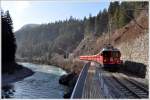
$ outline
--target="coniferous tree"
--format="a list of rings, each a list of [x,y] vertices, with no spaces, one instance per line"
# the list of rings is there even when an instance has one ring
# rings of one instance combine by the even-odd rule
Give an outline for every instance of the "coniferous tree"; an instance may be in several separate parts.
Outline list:
[[[15,69],[11,67],[12,68],[8,68],[10,67],[5,64],[11,63],[13,62],[14,64],[15,60],[16,44],[14,35],[13,30],[12,21],[10,16],[9,11],[6,11],[5,15],[2,10],[1,16],[2,26],[2,71],[5,72],[9,72],[7,71]]]
[[[86,35],[90,35],[94,33],[95,31],[95,17],[92,17],[92,15],[90,13],[89,16],[88,20],[86,20],[85,25],[85,31]]]
[[[95,34],[93,35],[100,36],[101,34],[101,29],[100,31],[101,23],[101,18],[102,12],[100,11],[96,17],[95,20]]]
[[[101,32],[104,33],[102,32],[107,32],[108,30],[108,24],[109,18],[108,17],[108,13],[106,9],[104,9],[101,16]]]

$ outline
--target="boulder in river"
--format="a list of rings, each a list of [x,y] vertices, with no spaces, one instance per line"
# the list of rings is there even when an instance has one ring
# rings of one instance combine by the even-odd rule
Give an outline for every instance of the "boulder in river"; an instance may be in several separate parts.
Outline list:
[[[70,73],[66,75],[62,75],[59,80],[59,83],[65,85],[69,87],[68,91],[66,91],[68,92],[64,94],[64,98],[70,98],[72,93],[77,80],[78,76],[75,72],[70,72]]]
[[[76,79],[73,78],[77,78],[77,74],[73,72],[71,72],[68,74],[62,75],[59,80],[59,83],[64,85],[69,86],[74,83]],[[74,81],[74,82],[73,83],[73,81]]]

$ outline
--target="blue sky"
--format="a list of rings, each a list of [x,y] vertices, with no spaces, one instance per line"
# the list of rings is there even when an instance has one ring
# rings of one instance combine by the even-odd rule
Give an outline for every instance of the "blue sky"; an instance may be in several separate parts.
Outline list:
[[[94,16],[97,15],[99,11],[105,9],[103,8],[108,8],[109,4],[109,2],[99,1],[98,0],[94,1],[63,1],[59,2],[55,1],[47,1],[49,0],[43,1],[39,1],[41,0],[35,1],[5,1],[3,0],[1,4],[1,6],[4,11],[9,10],[13,21],[14,31],[15,31],[22,27],[23,25],[28,24],[39,24],[53,22],[60,20],[65,20],[67,17],[67,19],[71,16],[76,17],[74,18],[83,19],[85,15],[87,18],[91,13],[93,17]]]

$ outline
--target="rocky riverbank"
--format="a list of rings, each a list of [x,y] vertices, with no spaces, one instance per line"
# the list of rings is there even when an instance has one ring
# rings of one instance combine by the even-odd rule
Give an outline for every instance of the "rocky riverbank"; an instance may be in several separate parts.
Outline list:
[[[35,73],[31,70],[25,67],[23,67],[23,66],[16,63],[12,63],[14,64],[9,64],[6,66],[15,66],[16,67],[15,71],[8,73],[3,73],[2,76],[2,87],[4,86],[8,86],[7,85],[21,80],[25,78],[34,74]]]
[[[59,80],[59,83],[63,85],[68,86],[68,92],[67,90],[65,94],[64,92],[64,98],[70,98],[75,85],[78,78],[78,74],[75,73],[75,72],[71,72],[67,74],[61,76]]]

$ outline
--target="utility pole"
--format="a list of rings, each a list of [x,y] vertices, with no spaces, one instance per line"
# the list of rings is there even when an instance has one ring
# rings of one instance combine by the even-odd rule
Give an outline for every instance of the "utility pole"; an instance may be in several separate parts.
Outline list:
[[[112,20],[111,19],[111,15],[109,11],[108,13],[108,31],[109,35],[108,40],[109,38],[108,43],[109,44],[110,44],[110,40],[111,28]]]
[[[110,40],[111,28],[111,21],[109,21],[109,43],[110,45]]]

